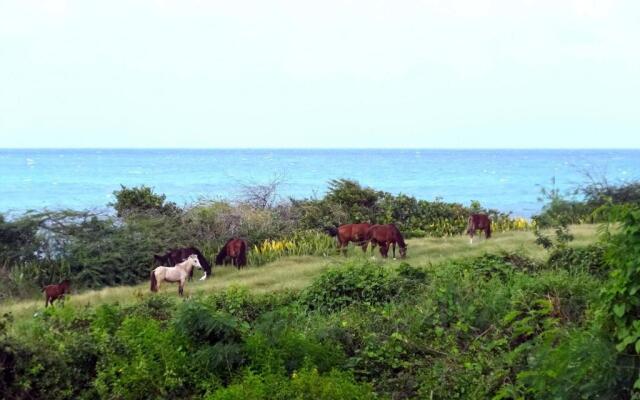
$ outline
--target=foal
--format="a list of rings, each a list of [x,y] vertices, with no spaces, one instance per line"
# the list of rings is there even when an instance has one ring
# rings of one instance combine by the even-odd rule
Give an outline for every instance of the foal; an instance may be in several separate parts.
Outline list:
[[[70,282],[67,278],[59,284],[54,284],[46,286],[41,290],[46,293],[45,294],[46,299],[45,304],[45,309],[49,304],[53,305],[53,301],[64,298],[64,294],[70,292]]]

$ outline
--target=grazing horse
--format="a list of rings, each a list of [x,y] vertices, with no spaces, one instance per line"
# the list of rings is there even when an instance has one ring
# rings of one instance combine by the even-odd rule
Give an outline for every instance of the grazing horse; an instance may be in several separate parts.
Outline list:
[[[186,247],[171,250],[163,255],[154,255],[154,259],[159,266],[173,266],[183,261],[188,257],[193,254],[197,255],[199,261],[205,274],[199,280],[204,280],[212,275],[211,265],[199,250],[195,247]],[[191,280],[193,276],[193,268],[188,279]]]
[[[491,220],[488,215],[484,214],[471,214],[468,220],[468,224],[467,233],[470,237],[470,244],[474,243],[473,242],[473,237],[477,229],[478,230],[483,230],[485,233],[485,238],[488,239],[491,237]]]
[[[388,224],[384,225],[373,225],[369,230],[369,236],[372,246],[372,250],[376,245],[380,245],[380,253],[383,258],[387,258],[390,244],[393,250],[393,258],[396,258],[395,254],[396,244],[399,246],[400,257],[405,259],[406,255],[407,246],[401,233],[397,227],[393,224]]]
[[[372,225],[368,223],[358,223],[356,224],[347,224],[339,226],[337,229],[332,227],[325,228],[325,232],[331,236],[335,236],[337,239],[338,252],[342,251],[346,257],[347,248],[350,241],[356,245],[361,246],[363,252],[366,252],[370,237],[369,235],[369,231]]]
[[[45,294],[46,299],[45,304],[45,309],[50,303],[53,307],[53,301],[59,299],[63,299],[65,294],[70,292],[70,282],[67,278],[60,283],[46,286],[41,290],[46,293]]]
[[[188,256],[186,260],[172,267],[160,266],[153,270],[150,275],[150,290],[153,292],[157,292],[161,283],[164,281],[171,282],[179,282],[179,295],[182,296],[185,283],[193,268],[202,268],[197,255],[193,253],[193,255]]]
[[[238,238],[233,238],[228,240],[217,255],[215,261],[215,265],[223,265],[227,257],[231,258],[232,264],[238,268],[246,266],[247,262],[246,254],[247,250],[247,246],[246,242],[242,239]]]

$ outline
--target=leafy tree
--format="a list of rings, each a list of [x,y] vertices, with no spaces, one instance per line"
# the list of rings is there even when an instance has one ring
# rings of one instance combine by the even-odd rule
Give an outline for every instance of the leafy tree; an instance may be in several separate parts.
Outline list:
[[[13,221],[6,221],[3,215],[0,214],[0,263],[12,263],[31,260],[35,258],[35,254],[40,244],[37,235],[39,224],[38,220],[25,215],[23,217]]]
[[[109,203],[109,205],[114,207],[117,212],[117,217],[126,217],[132,214],[147,214],[176,215],[180,214],[180,208],[173,202],[166,202],[166,195],[154,193],[153,189],[144,185],[137,187],[133,187],[129,188],[121,184],[121,189],[113,192],[116,199],[115,203]]]
[[[626,205],[612,208],[610,214],[611,220],[620,223],[619,227],[610,238],[610,245],[606,255],[606,258],[612,269],[609,283],[603,291],[604,309],[604,316],[608,327],[613,333],[618,343],[617,347],[618,351],[640,354],[640,208],[636,205]],[[640,376],[636,376],[635,389],[640,389]]]

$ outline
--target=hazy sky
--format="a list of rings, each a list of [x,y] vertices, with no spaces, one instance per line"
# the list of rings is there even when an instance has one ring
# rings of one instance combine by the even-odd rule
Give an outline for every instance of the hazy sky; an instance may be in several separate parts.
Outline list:
[[[133,1],[70,1],[0,0],[0,147],[419,147],[423,148],[534,147],[605,147],[640,148],[640,1],[574,0],[281,1]]]

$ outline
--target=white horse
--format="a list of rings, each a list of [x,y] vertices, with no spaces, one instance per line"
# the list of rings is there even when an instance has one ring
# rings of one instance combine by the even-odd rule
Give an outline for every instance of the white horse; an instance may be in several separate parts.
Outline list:
[[[172,267],[159,266],[152,271],[150,275],[151,284],[149,289],[153,292],[157,292],[161,283],[164,281],[171,282],[179,282],[179,295],[182,296],[184,285],[194,267],[201,269],[203,269],[196,254],[191,255],[184,261]]]

